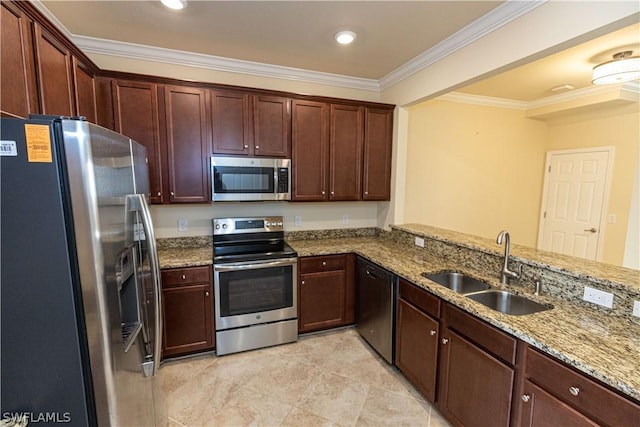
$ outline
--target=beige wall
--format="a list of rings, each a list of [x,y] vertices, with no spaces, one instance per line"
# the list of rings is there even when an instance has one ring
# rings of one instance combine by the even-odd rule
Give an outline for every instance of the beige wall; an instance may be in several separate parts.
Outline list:
[[[410,108],[406,174],[406,189],[404,214],[406,223],[416,222],[495,239],[501,229],[509,229],[514,243],[535,246],[536,242],[548,129],[545,123],[525,118],[523,111],[458,103],[446,101],[432,100]]]
[[[556,124],[549,126],[549,150],[562,150],[589,147],[615,146],[615,160],[611,185],[611,191],[606,215],[616,215],[616,223],[606,225],[603,257],[601,261],[622,266],[628,225],[634,176],[638,162],[640,141],[640,123],[638,111],[630,113],[578,121],[566,124]]]

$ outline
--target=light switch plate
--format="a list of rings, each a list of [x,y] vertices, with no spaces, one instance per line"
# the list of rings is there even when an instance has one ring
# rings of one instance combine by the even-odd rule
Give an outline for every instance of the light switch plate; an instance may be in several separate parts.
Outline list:
[[[596,289],[585,286],[584,291],[583,300],[605,307],[609,308],[613,308],[613,294]]]
[[[343,215],[342,220],[342,224],[345,225],[349,224],[349,215],[345,215],[347,214]]]
[[[633,313],[632,311],[633,316],[640,317],[640,301],[636,300],[634,300]]]
[[[178,231],[180,232],[184,232],[188,231],[188,220],[186,219],[178,219]]]
[[[414,242],[416,246],[423,247],[424,247],[425,242],[423,238],[417,237],[416,236]]]
[[[297,226],[301,226],[302,224],[302,217],[300,216],[294,216],[294,225]]]

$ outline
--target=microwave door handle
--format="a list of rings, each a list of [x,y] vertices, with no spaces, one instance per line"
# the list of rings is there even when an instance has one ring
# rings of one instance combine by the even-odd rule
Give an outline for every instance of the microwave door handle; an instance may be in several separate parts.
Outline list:
[[[150,211],[145,196],[141,194],[137,194],[138,203],[137,203],[144,230],[145,240],[147,247],[152,281],[155,310],[154,322],[155,326],[154,332],[153,353],[151,356],[152,367],[151,368],[151,375],[156,376],[160,364],[162,331],[162,315],[161,317],[162,298],[160,282],[160,271],[157,253],[157,249]]]
[[[273,189],[274,194],[277,194],[279,189],[279,169],[276,167],[273,168],[274,180],[274,191]]]

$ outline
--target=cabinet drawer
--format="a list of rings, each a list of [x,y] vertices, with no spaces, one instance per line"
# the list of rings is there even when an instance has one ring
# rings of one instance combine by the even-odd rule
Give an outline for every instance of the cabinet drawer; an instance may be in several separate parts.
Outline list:
[[[328,256],[300,257],[298,266],[300,273],[320,272],[321,271],[339,270],[344,269],[346,265],[346,255],[332,255]]]
[[[161,270],[162,284],[164,287],[196,283],[208,283],[210,280],[210,266],[205,266],[201,267],[182,268]]]
[[[399,297],[411,303],[425,313],[435,318],[440,318],[440,300],[439,298],[401,278],[399,280]]]
[[[527,346],[525,374],[530,380],[565,402],[587,415],[606,425],[615,425],[626,426],[636,425],[640,419],[640,406],[610,390],[559,362]]]
[[[517,340],[513,337],[474,317],[446,303],[443,310],[443,317],[448,327],[457,331],[502,360],[512,365],[515,365],[516,348]]]

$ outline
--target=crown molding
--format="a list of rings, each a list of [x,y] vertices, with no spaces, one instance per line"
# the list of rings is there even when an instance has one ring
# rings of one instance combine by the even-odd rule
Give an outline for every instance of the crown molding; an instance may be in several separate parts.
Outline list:
[[[378,80],[361,78],[268,64],[190,52],[136,44],[124,42],[75,35],[70,38],[84,52],[125,58],[140,59],[156,62],[194,67],[227,72],[299,81],[378,92],[380,88]]]
[[[542,5],[549,0],[530,0],[528,1],[507,1],[478,19],[442,41],[432,48],[419,55],[380,79],[380,86],[383,91],[392,86],[468,45]]]
[[[379,80],[361,78],[289,67],[280,66],[176,50],[76,35],[71,33],[39,0],[32,0],[33,5],[84,52],[127,58],[140,59],[163,63],[190,66],[220,71],[306,82],[379,92],[393,85],[506,24],[543,4],[549,0],[507,1],[462,29]]]

